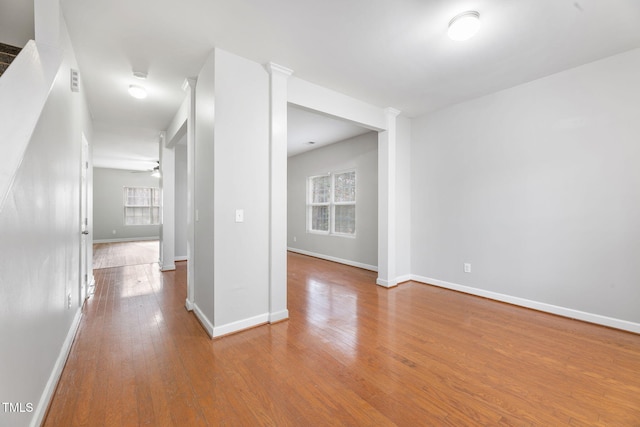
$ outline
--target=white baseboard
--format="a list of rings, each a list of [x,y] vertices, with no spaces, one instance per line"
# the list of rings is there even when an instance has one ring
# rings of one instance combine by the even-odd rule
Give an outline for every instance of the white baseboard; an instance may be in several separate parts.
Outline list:
[[[193,311],[205,330],[211,338],[216,338],[264,324],[269,323],[270,319],[269,313],[265,313],[257,316],[233,322],[220,326],[213,326],[212,322],[207,317],[195,303],[192,303]],[[288,311],[285,310],[287,317],[288,319]],[[190,303],[187,299],[187,307]]]
[[[92,273],[89,277],[89,281],[88,285],[89,293],[87,296],[88,297],[92,297],[95,292],[95,288],[96,284],[95,282],[95,278],[93,274]]]
[[[167,266],[163,265],[160,266],[160,270],[164,272],[165,271],[171,271],[176,270],[176,267],[174,263],[170,263],[172,264],[165,265]]]
[[[404,275],[398,276],[395,281],[398,284],[412,280],[412,275],[410,274],[406,274]]]
[[[412,275],[410,274],[407,274],[396,277],[394,280],[390,280],[390,281],[379,278],[376,279],[376,284],[383,287],[389,288],[397,286],[399,284],[412,280]]]
[[[394,280],[390,281],[379,278],[376,279],[376,284],[383,287],[388,288],[394,287],[397,286],[398,282]]]
[[[187,298],[185,301],[185,307],[187,311],[193,311],[194,307],[194,305],[192,301],[191,301]]]
[[[82,313],[81,309],[78,308],[75,315],[52,371],[39,401],[36,407],[31,421],[30,426],[41,426],[48,407],[54,393],[70,352],[73,342],[80,324]]]
[[[192,303],[192,309],[198,319],[209,336],[212,337],[214,336],[214,329],[213,325],[210,321],[206,316],[195,303]]]
[[[417,275],[413,275],[411,280],[461,292],[528,308],[561,316],[627,331],[636,333],[640,333],[640,324],[628,321],[586,312],[517,297],[444,281]]]
[[[213,337],[218,337],[240,331],[257,326],[264,324],[269,322],[269,313],[265,313],[260,315],[238,321],[232,322],[221,326],[213,327]]]
[[[175,262],[186,261],[188,261],[188,257],[186,256],[176,256],[174,259]]]
[[[149,237],[141,237],[127,238],[105,239],[97,239],[93,240],[93,243],[114,243],[123,242],[146,241],[152,241],[159,240],[159,236],[151,236]]]
[[[281,311],[275,312],[269,314],[269,323],[273,323],[288,319],[289,317],[289,313],[287,309]]]
[[[314,257],[351,266],[377,272],[378,270],[377,266],[370,265],[354,261],[348,260],[326,255],[300,249],[288,247],[287,250],[292,252]]]

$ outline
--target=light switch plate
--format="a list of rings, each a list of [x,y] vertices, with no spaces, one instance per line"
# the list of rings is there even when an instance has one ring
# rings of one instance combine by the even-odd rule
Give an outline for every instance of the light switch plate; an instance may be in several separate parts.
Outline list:
[[[236,209],[235,214],[235,222],[240,223],[244,221],[244,213],[243,209]]]

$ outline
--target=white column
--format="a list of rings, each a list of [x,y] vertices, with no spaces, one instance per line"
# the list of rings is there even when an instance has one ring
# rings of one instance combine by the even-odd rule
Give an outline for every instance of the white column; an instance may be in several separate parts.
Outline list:
[[[162,196],[162,219],[160,249],[160,267],[161,271],[168,271],[175,270],[175,153],[173,148],[168,148],[165,133],[163,131],[160,140],[160,165]]]
[[[185,304],[186,309],[190,311],[193,310],[194,303],[194,267],[195,259],[194,255],[195,241],[194,225],[195,217],[195,200],[194,202],[195,189],[195,99],[196,79],[187,78],[183,85],[183,90],[187,91],[188,102],[187,123],[187,259],[187,298]]]
[[[392,287],[397,285],[396,264],[396,202],[395,197],[396,175],[396,140],[397,136],[396,125],[396,119],[401,111],[388,107],[385,111],[387,124],[386,131],[379,132],[378,157],[378,235],[378,277],[375,283],[384,287]]]
[[[274,63],[270,63],[265,66],[270,75],[270,240],[270,254],[269,261],[270,265],[269,290],[269,319],[271,323],[283,320],[289,317],[287,306],[287,85],[287,81],[293,71]]]

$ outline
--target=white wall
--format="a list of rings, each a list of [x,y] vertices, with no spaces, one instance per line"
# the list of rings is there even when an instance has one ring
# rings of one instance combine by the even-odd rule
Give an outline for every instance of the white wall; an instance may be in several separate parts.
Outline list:
[[[195,206],[198,212],[198,220],[195,224],[195,311],[209,332],[216,336],[268,321],[269,306],[269,216],[269,85],[267,72],[263,66],[221,50],[216,49],[206,62],[199,75],[196,90]],[[235,222],[235,209],[244,209],[244,222]]]
[[[216,111],[214,171],[215,247],[214,251],[216,268],[214,274],[215,296],[216,303],[215,326],[219,327],[268,313],[269,247],[269,186],[269,90],[268,75],[263,66],[218,49],[216,55]],[[235,209],[244,209],[244,223],[235,223]]]
[[[287,245],[291,250],[304,252],[348,262],[368,269],[377,269],[378,226],[377,221],[378,193],[378,136],[375,131],[366,134],[290,157],[288,161],[288,228]],[[306,231],[307,216],[306,199],[306,186],[308,177],[347,170],[355,168],[357,178],[356,237],[314,234]]]
[[[158,178],[151,177],[151,173],[116,169],[94,167],[94,198],[93,209],[94,241],[116,240],[133,240],[158,239],[159,233],[159,225],[124,225],[123,192],[123,187],[160,187]]]
[[[215,118],[214,114],[215,100],[215,52],[211,52],[199,74],[196,87],[195,106],[196,111],[195,124],[194,171],[194,206],[196,219],[194,223],[194,250],[193,254],[194,288],[193,302],[195,312],[209,333],[213,335],[214,303],[214,247],[213,197],[214,183],[214,132]]]
[[[5,203],[0,209],[0,319],[0,334],[2,341],[0,348],[0,394],[2,402],[31,403],[34,411],[24,413],[0,413],[0,424],[15,426],[38,424],[43,415],[61,370],[80,318],[79,266],[80,236],[80,184],[82,133],[91,141],[91,121],[83,93],[71,93],[69,86],[69,68],[78,66],[62,22],[61,48],[65,50],[65,58],[33,133]],[[70,293],[72,306],[67,306]],[[10,95],[20,97],[20,93]]]
[[[27,42],[35,38],[34,19],[34,1],[24,1],[14,0],[12,1],[4,1],[0,7],[0,43],[7,44],[23,48]]]
[[[185,260],[187,257],[187,148],[186,144],[177,144],[175,147],[175,258],[178,260]]]
[[[411,155],[411,189],[412,273],[427,280],[432,279],[623,321],[640,322],[640,174],[640,86],[638,82],[640,50],[631,51],[560,73],[424,116],[413,121]],[[472,273],[463,273],[464,262],[472,263]]]

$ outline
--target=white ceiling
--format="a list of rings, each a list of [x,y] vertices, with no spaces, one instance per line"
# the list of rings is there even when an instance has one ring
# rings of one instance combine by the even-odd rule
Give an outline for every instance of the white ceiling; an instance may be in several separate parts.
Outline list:
[[[287,114],[288,124],[288,157],[340,141],[372,131],[346,121],[323,115],[297,107],[289,105]]]
[[[93,148],[93,163],[94,167],[136,170],[152,170],[156,165],[159,158],[159,130],[149,129],[133,126],[114,126],[109,123],[94,121]]]
[[[640,0],[390,0],[236,0],[232,1],[214,0],[61,0],[64,14],[75,47],[92,113],[98,124],[95,139],[96,152],[105,151],[126,132],[131,138],[128,144],[157,142],[157,134],[166,127],[185,95],[180,88],[184,78],[196,76],[212,47],[219,47],[260,63],[271,61],[293,69],[296,76],[382,107],[395,107],[411,117],[503,89],[640,46]],[[464,10],[478,10],[483,25],[477,36],[466,42],[453,42],[445,35],[450,18]],[[141,102],[127,95],[127,86],[134,81],[132,69],[149,72],[145,84],[150,96]],[[320,139],[313,134],[305,136],[293,127],[290,134],[298,141]]]

